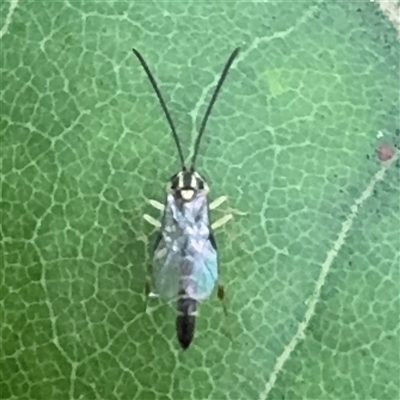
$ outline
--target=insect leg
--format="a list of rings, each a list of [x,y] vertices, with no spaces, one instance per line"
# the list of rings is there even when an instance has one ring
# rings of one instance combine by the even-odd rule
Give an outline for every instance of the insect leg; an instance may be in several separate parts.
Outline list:
[[[151,293],[152,283],[150,278],[148,277],[146,278],[145,287],[145,291],[144,308],[144,313],[148,312],[147,311],[147,306],[149,294]]]
[[[231,219],[233,218],[233,214],[228,214],[214,222],[211,226],[212,229],[214,230],[220,227],[225,224]]]
[[[223,309],[225,315],[227,316],[227,310],[226,301],[224,301],[225,297],[225,289],[223,285],[218,282],[217,295],[221,302]],[[214,236],[213,233],[210,233],[209,239],[214,249],[217,250],[217,244]]]
[[[146,279],[145,288],[145,292],[144,311],[146,314],[147,310],[147,306],[149,298],[156,298],[160,296],[157,293],[153,292],[153,283],[151,277],[147,277]]]
[[[145,220],[154,226],[158,228],[161,228],[162,225],[160,221],[159,221],[147,214],[144,214],[143,217]]]
[[[225,289],[223,285],[219,284],[218,283],[218,288],[217,295],[222,304],[223,309],[224,311],[224,313],[227,317],[228,311],[227,313],[227,309],[224,299],[225,301]]]
[[[153,291],[153,279],[152,281],[153,273],[153,268],[152,264],[149,264],[148,269],[148,273],[145,284],[145,301],[144,312],[146,313],[148,300],[149,298],[160,297],[154,292]],[[156,239],[154,244],[153,253],[156,250],[162,238],[162,235],[160,230],[156,235]],[[145,219],[147,220],[146,216]],[[154,220],[157,222],[159,221]],[[152,218],[151,216],[150,219]]]
[[[146,299],[150,296],[151,298],[152,288],[152,283],[150,278],[148,278],[150,277],[146,278],[145,289],[145,293]]]
[[[164,211],[165,206],[161,203],[155,200],[150,199],[149,202],[149,204],[153,206],[155,208],[161,211]]]
[[[212,202],[209,207],[210,209],[211,210],[212,210],[218,207],[227,200],[227,196],[221,196]]]

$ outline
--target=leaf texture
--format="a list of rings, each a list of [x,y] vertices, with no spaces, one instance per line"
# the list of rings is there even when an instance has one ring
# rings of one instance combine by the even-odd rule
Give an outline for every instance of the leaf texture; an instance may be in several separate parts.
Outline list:
[[[399,399],[399,165],[382,166],[374,152],[381,139],[399,145],[399,45],[396,33],[374,2],[307,1],[285,2],[14,2],[2,2],[1,73],[2,209],[2,302],[1,395],[3,399],[100,399],[109,400],[214,399]],[[175,310],[153,299],[144,314],[144,284],[155,232],[142,218],[144,212],[159,217],[145,199],[164,200],[166,182],[179,168],[176,149],[160,106],[131,48],[139,48],[154,72],[171,111],[187,156],[195,140],[196,130],[227,57],[238,44],[242,48],[212,113],[198,160],[198,171],[208,178],[212,199],[225,194],[229,200],[212,214],[213,221],[234,209],[234,219],[216,233],[220,254],[222,277],[227,293],[229,315],[225,317],[216,295],[201,306],[194,344],[185,354],[180,351],[174,332]],[[307,315],[311,316],[294,347],[289,349]],[[350,223],[342,244],[336,248],[338,234]],[[376,183],[373,178],[383,168],[385,172]],[[334,254],[327,267],[327,254]],[[362,197],[369,186],[373,192]]]

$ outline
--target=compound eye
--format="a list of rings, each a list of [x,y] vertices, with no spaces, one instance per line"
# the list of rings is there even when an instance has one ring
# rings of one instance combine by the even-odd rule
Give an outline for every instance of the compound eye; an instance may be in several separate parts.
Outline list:
[[[177,189],[179,184],[179,180],[178,175],[174,175],[171,179],[170,181],[171,183],[171,189],[173,190]]]
[[[201,176],[196,172],[194,172],[195,181],[195,185],[192,187],[196,187],[200,190],[204,189],[204,182]]]

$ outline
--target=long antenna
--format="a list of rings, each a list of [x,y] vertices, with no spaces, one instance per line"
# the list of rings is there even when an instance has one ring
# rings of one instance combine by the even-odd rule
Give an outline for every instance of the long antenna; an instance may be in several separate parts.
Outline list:
[[[222,86],[230,68],[235,58],[241,49],[238,46],[233,52],[229,58],[224,68],[213,95],[202,121],[198,136],[197,136],[194,148],[194,152],[191,164],[191,169],[194,170],[197,156],[201,139],[203,134],[209,117],[212,109]]]
[[[147,64],[142,56],[137,50],[133,48],[133,51],[137,58],[138,58],[150,81],[156,94],[163,109],[171,129],[178,151],[179,156],[183,169],[185,169],[184,159],[183,155],[178,136],[171,117],[164,100],[159,89],[154,77],[149,68]]]

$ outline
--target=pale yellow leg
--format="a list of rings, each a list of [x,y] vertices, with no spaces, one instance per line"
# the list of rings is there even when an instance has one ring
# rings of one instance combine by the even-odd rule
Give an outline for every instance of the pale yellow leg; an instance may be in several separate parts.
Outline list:
[[[167,249],[166,248],[162,248],[162,249],[155,253],[154,258],[157,259],[164,257],[167,253]]]
[[[222,226],[228,222],[229,220],[233,218],[233,214],[228,214],[214,222],[211,226],[212,229],[214,230]]]
[[[150,205],[151,205],[155,208],[161,211],[164,211],[165,206],[161,203],[155,200],[149,199],[151,200],[148,200]]]
[[[160,221],[159,221],[147,214],[144,214],[143,217],[149,223],[157,228],[161,228],[162,225]]]
[[[212,210],[218,207],[227,200],[227,196],[221,196],[212,202],[209,207],[210,209],[211,210]]]

